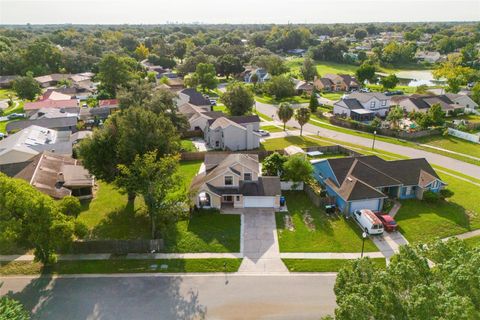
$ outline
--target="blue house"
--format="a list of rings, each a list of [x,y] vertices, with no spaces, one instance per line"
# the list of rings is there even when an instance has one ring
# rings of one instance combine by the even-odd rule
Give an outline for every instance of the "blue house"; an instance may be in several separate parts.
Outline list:
[[[322,160],[313,164],[314,168],[314,176],[318,182],[326,188],[327,194],[335,199],[336,204],[341,211],[349,215],[354,211],[359,209],[382,210],[385,198],[407,199],[412,198],[422,199],[425,191],[439,192],[446,184],[439,177],[435,171],[425,159],[415,159],[387,161],[375,156],[355,157],[331,159]]]

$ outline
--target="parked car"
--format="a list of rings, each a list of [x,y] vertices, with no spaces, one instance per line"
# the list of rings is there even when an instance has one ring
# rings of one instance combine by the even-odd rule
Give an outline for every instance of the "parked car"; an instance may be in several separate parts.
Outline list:
[[[395,90],[397,91],[386,91],[383,93],[387,96],[399,95],[403,95],[404,93],[404,92],[400,90]]]
[[[366,93],[370,92],[370,89],[368,88],[363,88],[359,90],[359,92]]]
[[[216,104],[216,100],[212,99],[209,99],[210,103],[211,106],[215,106]]]
[[[270,134],[268,131],[262,130],[261,129],[257,131],[261,136],[269,136]]]
[[[11,113],[13,114],[9,114],[7,117],[9,120],[14,119],[21,118],[25,118],[25,114],[17,113]]]
[[[379,218],[383,225],[385,231],[386,230],[388,232],[392,232],[397,231],[398,227],[398,225],[396,221],[389,215],[385,213],[379,212],[375,212],[376,216]]]
[[[382,223],[378,217],[369,209],[364,209],[360,210],[354,210],[353,216],[355,220],[359,225],[367,234],[374,235],[383,234],[384,228]]]

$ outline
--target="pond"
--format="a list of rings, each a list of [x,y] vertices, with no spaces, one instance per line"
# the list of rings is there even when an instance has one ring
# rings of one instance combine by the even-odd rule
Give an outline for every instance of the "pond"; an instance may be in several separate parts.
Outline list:
[[[399,79],[401,85],[407,85],[412,87],[416,87],[422,85],[432,86],[442,84],[444,83],[444,80],[438,80],[434,79],[433,75],[431,70],[405,70],[403,71],[398,71],[396,74]]]

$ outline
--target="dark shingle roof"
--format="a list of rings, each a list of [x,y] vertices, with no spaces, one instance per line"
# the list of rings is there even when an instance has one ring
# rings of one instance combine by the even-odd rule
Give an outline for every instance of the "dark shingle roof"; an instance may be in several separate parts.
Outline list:
[[[347,107],[351,110],[360,109],[364,109],[360,102],[356,99],[349,99],[347,98],[342,100]]]
[[[260,122],[260,119],[258,115],[248,115],[246,116],[236,116],[226,117],[227,119],[232,121],[238,124],[244,124],[251,123]],[[208,124],[210,125],[217,119],[215,118],[213,119],[208,120]]]
[[[180,93],[182,93],[189,96],[190,97],[189,102],[190,103],[197,106],[210,105],[210,101],[206,98],[200,93],[193,88],[188,88],[180,91]]]
[[[76,117],[64,117],[60,118],[44,118],[32,120],[15,121],[8,123],[6,128],[7,132],[24,129],[32,125],[34,125],[50,129],[58,129],[71,127],[75,127],[78,121]]]

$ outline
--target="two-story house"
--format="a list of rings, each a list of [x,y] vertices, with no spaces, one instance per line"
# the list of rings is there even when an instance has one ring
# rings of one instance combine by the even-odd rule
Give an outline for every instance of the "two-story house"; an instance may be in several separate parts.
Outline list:
[[[330,80],[332,84],[331,87],[332,91],[345,91],[358,90],[360,85],[359,84],[355,78],[350,75],[344,74],[326,74],[322,77]]]
[[[476,103],[467,96],[453,95],[455,94],[437,95],[428,94],[424,95],[418,94],[414,94],[409,96],[399,96],[392,99],[392,103],[401,107],[407,112],[420,112],[425,113],[434,105],[439,105],[443,111],[447,116],[452,114],[454,112],[464,112],[467,108],[471,109],[476,107]]]
[[[208,146],[213,149],[218,149],[235,151],[242,150],[250,150],[259,148],[261,135],[258,133],[260,122],[258,115],[252,115],[250,116],[236,116],[226,117],[224,116],[208,120],[204,130],[204,138]]]
[[[346,116],[358,121],[367,121],[372,120],[375,116],[384,117],[386,116],[390,108],[391,102],[389,97],[382,93],[375,92],[369,93],[362,93],[356,92],[349,95],[343,99],[335,103],[333,111],[334,115],[339,115]]]
[[[261,172],[258,155],[248,154],[229,154],[209,153],[205,155],[204,164],[205,171],[201,172],[194,178],[190,187],[195,205],[200,208],[214,208],[221,209],[222,207],[245,208],[279,208],[281,192],[280,183],[280,178],[276,176],[261,176]]]
[[[417,198],[421,200],[426,191],[437,193],[446,185],[431,166],[426,159],[414,159],[387,161],[375,156],[353,157],[321,160],[313,164],[314,168],[314,178],[326,188],[327,194],[335,199],[335,203],[341,211],[348,215],[356,210],[369,209],[374,211],[382,210],[385,199],[389,197],[403,199]]]

